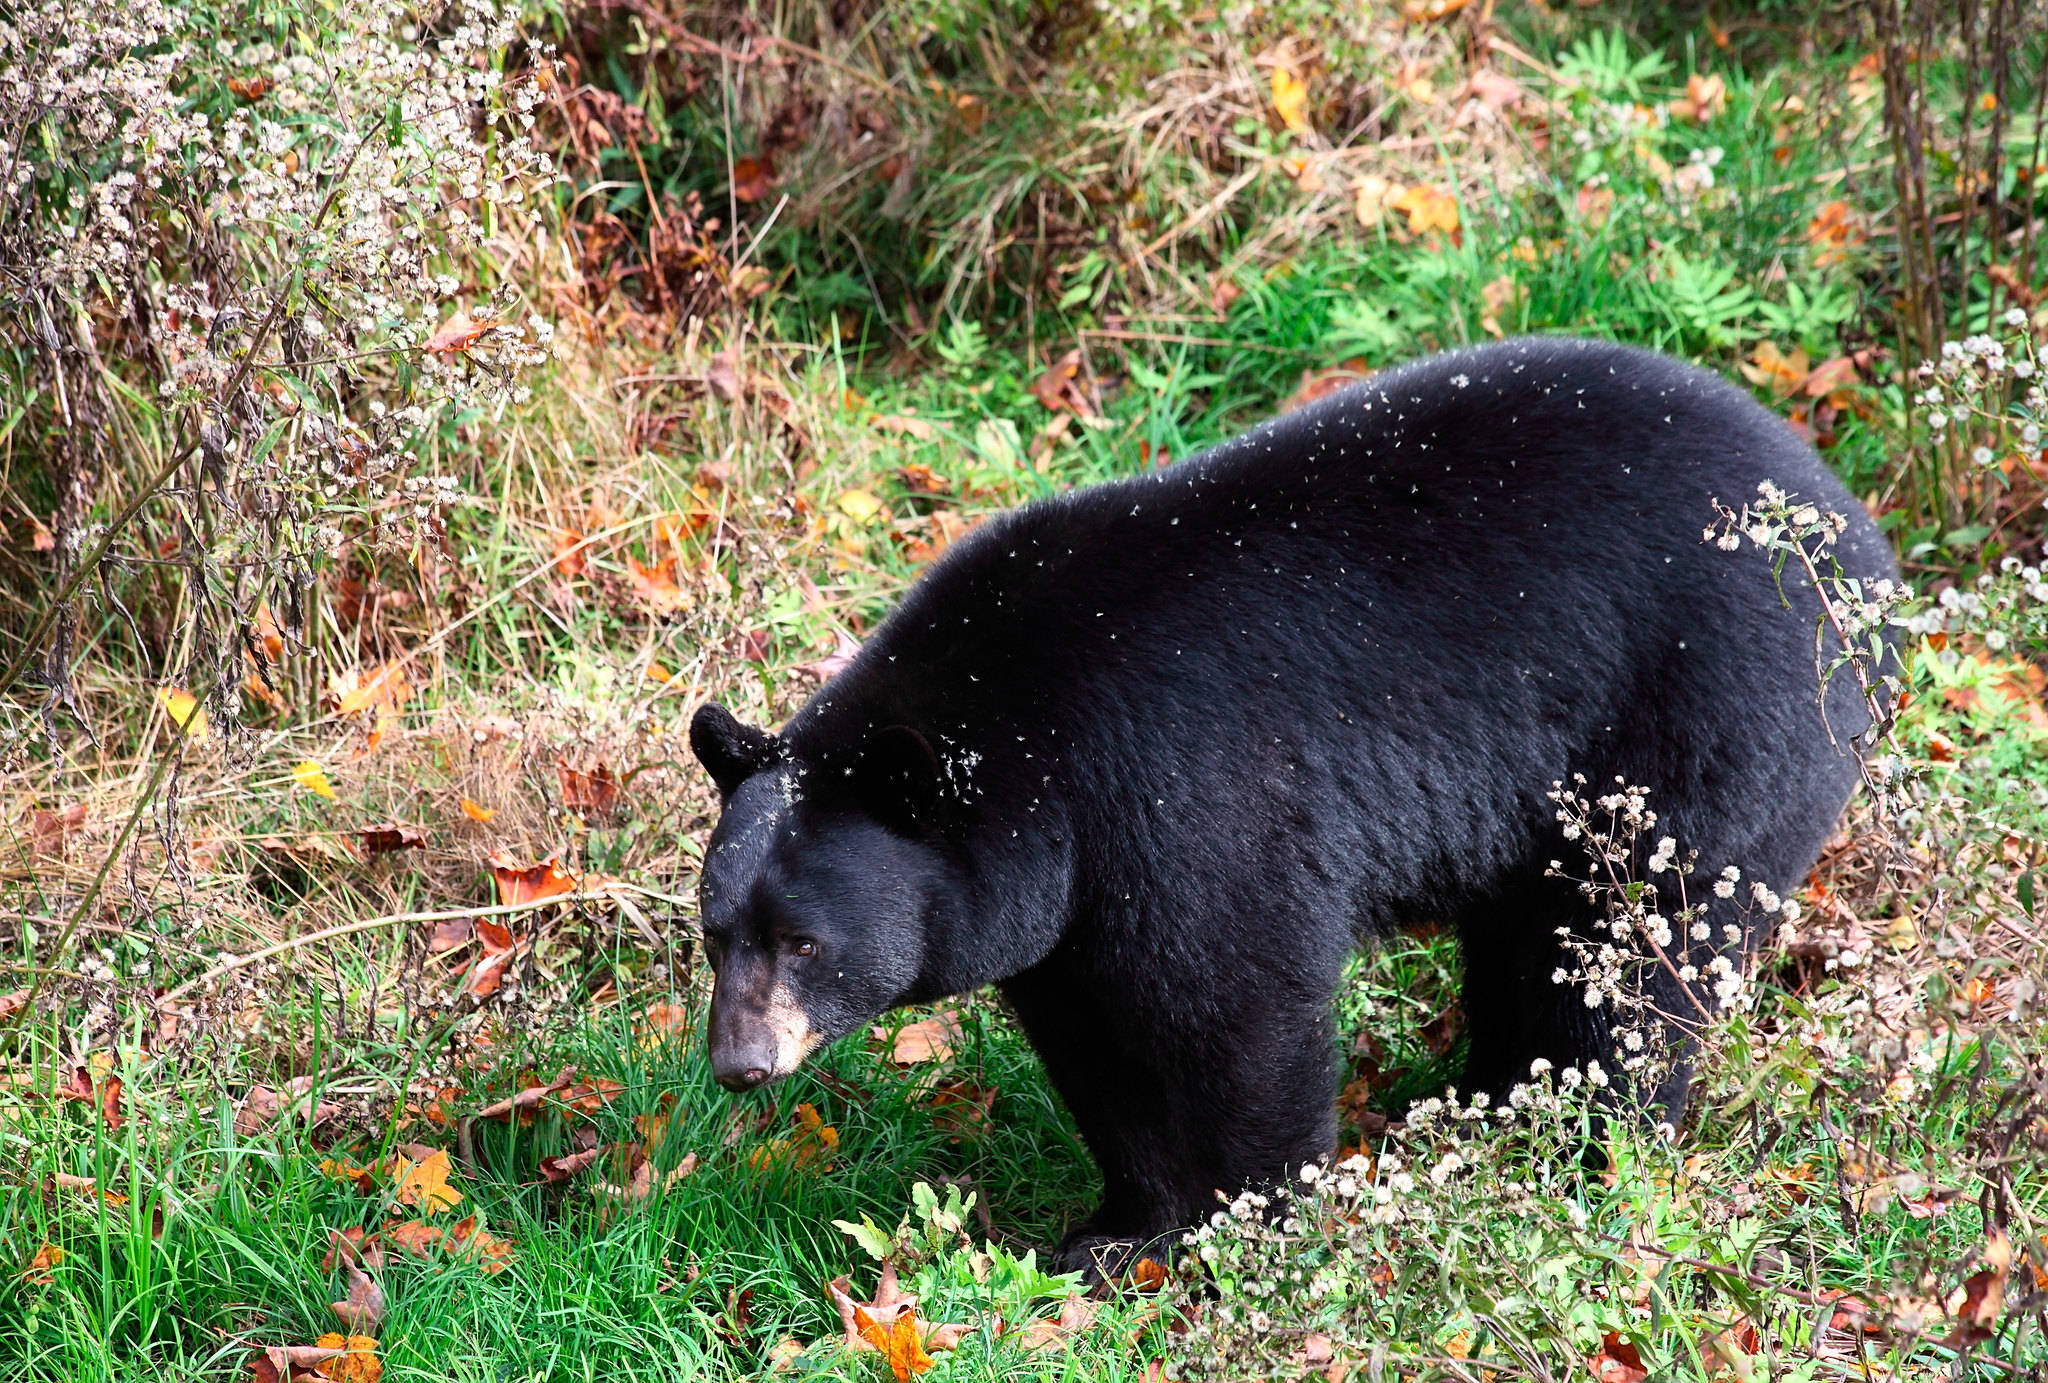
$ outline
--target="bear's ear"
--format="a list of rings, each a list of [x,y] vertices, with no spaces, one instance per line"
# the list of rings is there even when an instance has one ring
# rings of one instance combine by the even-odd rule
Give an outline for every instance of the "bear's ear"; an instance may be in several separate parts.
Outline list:
[[[742,724],[718,703],[704,703],[692,717],[689,735],[692,750],[714,780],[722,796],[729,797],[740,784],[776,758],[776,741],[774,736],[759,728]]]
[[[941,782],[939,760],[927,738],[915,728],[899,724],[876,731],[862,747],[854,769],[855,787],[863,806],[886,826],[908,832],[930,825],[933,809],[938,804]]]

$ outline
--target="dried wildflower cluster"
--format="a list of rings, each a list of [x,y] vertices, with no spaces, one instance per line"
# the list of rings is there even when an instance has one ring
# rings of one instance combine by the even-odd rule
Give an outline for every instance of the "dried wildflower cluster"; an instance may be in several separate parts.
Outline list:
[[[1571,880],[1606,920],[1606,934],[1590,937],[1559,929],[1567,963],[1552,973],[1552,982],[1578,988],[1588,1009],[1605,1010],[1618,1064],[1646,1092],[1667,1075],[1681,1050],[1709,1031],[1713,1021],[1753,1002],[1745,977],[1750,956],[1779,920],[1797,921],[1800,905],[1753,881],[1739,898],[1741,866],[1728,864],[1698,898],[1689,897],[1687,883],[1698,865],[1696,851],[1681,859],[1676,838],[1658,835],[1648,790],[1617,780],[1613,791],[1591,798],[1585,777],[1575,774],[1571,783],[1556,782],[1549,793],[1564,839],[1582,843],[1590,868],[1551,861],[1547,873]]]
[[[1589,1228],[1586,1188],[1579,1178],[1577,1152],[1593,1127],[1592,1104],[1611,1095],[1608,1076],[1598,1063],[1558,1071],[1541,1059],[1504,1104],[1493,1105],[1483,1093],[1462,1099],[1456,1090],[1415,1103],[1381,1150],[1302,1165],[1288,1184],[1267,1195],[1247,1191],[1229,1201],[1184,1239],[1179,1271],[1184,1299],[1169,1377],[1221,1379],[1319,1374],[1340,1378],[1352,1367],[1388,1363],[1384,1340],[1434,1333],[1413,1315],[1440,1316],[1447,1332],[1469,1317],[1473,1244],[1468,1229],[1479,1211],[1535,1244],[1560,1249],[1577,1243]],[[1535,1299],[1499,1302],[1503,1314],[1543,1309]],[[1417,1263],[1428,1264],[1426,1280],[1415,1277]]]
[[[181,0],[57,0],[9,12],[0,33],[0,322],[47,386],[30,416],[59,475],[58,566],[68,590],[95,574],[100,599],[116,605],[126,563],[182,565],[190,588],[187,666],[162,669],[168,678],[207,688],[215,725],[234,725],[246,656],[266,682],[278,630],[295,631],[314,566],[348,541],[387,542],[420,535],[458,494],[451,478],[410,473],[433,428],[518,395],[517,373],[547,357],[550,325],[516,320],[510,286],[477,287],[479,244],[526,213],[553,168],[529,136],[548,73],[545,63],[508,78],[502,58],[519,40],[511,9],[486,0],[423,8],[382,0],[274,22]],[[125,520],[158,499],[127,532],[95,528],[101,493],[121,466]],[[68,697],[68,617],[43,670],[55,698]]]

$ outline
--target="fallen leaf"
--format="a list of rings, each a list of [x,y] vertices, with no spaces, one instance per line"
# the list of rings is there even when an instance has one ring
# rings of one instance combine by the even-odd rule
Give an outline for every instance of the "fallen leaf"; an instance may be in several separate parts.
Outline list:
[[[823,680],[828,680],[849,666],[860,651],[861,644],[843,630],[835,630],[835,646],[833,652],[812,662],[801,665],[801,669],[814,675]]]
[[[35,1285],[50,1285],[53,1280],[50,1270],[61,1264],[65,1256],[64,1251],[53,1244],[44,1243],[36,1252],[27,1266],[18,1275],[24,1282]]]
[[[352,715],[369,708],[380,707],[396,710],[410,697],[410,688],[401,663],[393,662],[366,669],[355,669],[334,679],[332,687],[337,697],[339,712],[344,715]]]
[[[473,321],[459,313],[452,317],[429,338],[421,348],[430,353],[449,356],[467,352],[499,325],[495,320]]]
[[[56,811],[37,808],[31,813],[30,832],[32,857],[36,859],[61,859],[67,854],[69,838],[84,828],[87,817],[86,804],[77,803]]]
[[[429,839],[423,828],[392,823],[384,823],[361,828],[358,837],[366,854],[372,856],[412,848],[425,848]]]
[[[835,502],[840,512],[858,523],[868,523],[884,510],[883,502],[866,489],[847,489],[839,495]]]
[[[1304,369],[1298,387],[1280,404],[1279,411],[1284,413],[1296,410],[1369,377],[1373,372],[1362,359],[1354,359],[1326,369]]]
[[[382,1237],[415,1256],[424,1257],[429,1256],[444,1237],[444,1230],[425,1221],[415,1220],[387,1226],[382,1232]]]
[[[227,78],[226,85],[231,94],[246,102],[253,102],[259,100],[275,87],[275,80],[265,75],[252,78]]]
[[[1724,112],[1727,104],[1727,92],[1724,80],[1720,76],[1695,73],[1688,77],[1685,96],[1671,101],[1667,107],[1672,118],[1704,123]]]
[[[839,1316],[845,1347],[857,1352],[880,1352],[898,1383],[908,1383],[912,1376],[929,1370],[935,1362],[927,1351],[953,1349],[974,1327],[962,1324],[929,1325],[920,1321],[915,1313],[916,1297],[900,1290],[895,1264],[884,1264],[873,1300],[863,1303],[854,1299],[849,1278],[843,1276],[827,1283],[827,1292]]]
[[[190,693],[180,688],[158,688],[157,697],[172,722],[181,728],[189,742],[196,744],[204,743],[207,737],[207,717],[204,709]]]
[[[323,1343],[310,1346],[270,1346],[259,1349],[248,1366],[257,1383],[291,1383],[295,1380],[313,1379],[333,1381],[335,1376],[321,1370],[321,1366],[348,1353],[340,1335],[321,1337]],[[323,1342],[330,1339],[338,1342],[332,1346]]]
[[[932,1087],[927,1102],[931,1109],[934,1127],[955,1142],[968,1137],[980,1137],[989,1131],[997,1090],[965,1080],[941,1081]]]
[[[1275,65],[1271,75],[1271,96],[1274,109],[1286,128],[1298,136],[1309,137],[1315,132],[1305,113],[1310,92],[1306,82],[1289,64],[1283,62]]]
[[[496,1102],[479,1111],[475,1117],[479,1119],[509,1119],[516,1113],[529,1113],[537,1108],[544,1099],[565,1089],[575,1080],[576,1072],[574,1066],[564,1067],[553,1082],[524,1089],[505,1099]],[[479,928],[486,924],[479,922]]]
[[[659,1047],[674,1041],[687,1040],[694,1028],[689,1010],[681,1004],[660,1003],[649,1006],[636,1028],[640,1047],[645,1048]]]
[[[537,1167],[544,1184],[560,1184],[565,1183],[587,1168],[607,1150],[601,1146],[575,1153],[559,1156],[543,1157]]]
[[[473,923],[469,918],[447,919],[438,924],[428,941],[429,954],[441,954],[465,944],[473,934]]]
[[[1578,188],[1574,198],[1574,208],[1576,213],[1589,229],[1597,230],[1605,224],[1612,212],[1615,202],[1615,193],[1610,186],[1587,183]]]
[[[450,1167],[450,1155],[444,1149],[417,1163],[399,1155],[392,1174],[394,1199],[397,1203],[417,1207],[427,1214],[452,1209],[461,1203],[462,1196],[448,1185],[447,1179]]]
[[[557,855],[533,865],[523,867],[510,857],[500,853],[494,853],[486,858],[497,886],[500,905],[524,904],[576,892],[577,880],[559,868]]]
[[[961,1031],[958,1021],[949,1014],[905,1024],[897,1031],[891,1047],[891,1059],[898,1065],[913,1065],[951,1059]],[[872,1031],[878,1041],[887,1037],[886,1028],[877,1027]]]
[[[736,402],[742,397],[744,386],[740,371],[737,347],[731,347],[713,356],[706,371],[706,383],[713,394],[725,402]]]
[[[460,799],[461,810],[469,819],[482,823],[488,823],[496,816],[496,809],[484,806],[465,796]]]
[[[587,548],[585,536],[574,530],[555,530],[551,553],[554,567],[561,574],[572,577],[584,575],[587,570],[586,552]]]
[[[444,1249],[477,1259],[479,1270],[487,1274],[501,1272],[509,1265],[514,1251],[511,1242],[495,1237],[477,1226],[476,1216],[472,1215],[450,1227],[442,1243]]]
[[[1819,397],[1856,382],[1858,378],[1858,361],[1852,356],[1845,355],[1831,359],[1813,368],[1802,381],[1800,389],[1807,397]]]
[[[1778,397],[1789,396],[1802,387],[1810,372],[1807,355],[1803,348],[1794,348],[1789,354],[1781,351],[1773,341],[1765,340],[1757,345],[1746,362],[1739,362],[1738,369],[1753,383],[1767,387]]]
[[[1070,350],[1054,362],[1034,380],[1031,390],[1045,408],[1055,412],[1066,411],[1083,418],[1093,417],[1097,410],[1080,383],[1081,352],[1078,347]]]
[[[933,425],[925,419],[904,415],[878,415],[871,420],[872,425],[881,431],[906,435],[919,440],[932,440],[936,435]]]
[[[1130,1285],[1137,1291],[1143,1293],[1155,1293],[1164,1287],[1168,1279],[1167,1272],[1163,1265],[1148,1257],[1140,1257],[1132,1267],[1129,1274]]]
[[[1997,1320],[2003,1309],[2012,1259],[2011,1241],[2003,1230],[1993,1229],[1982,1256],[1983,1268],[1971,1275],[1946,1303],[1949,1315],[1956,1322],[1949,1341],[1959,1346],[1978,1343],[1991,1338],[1996,1332]]]
[[[629,553],[626,558],[629,581],[636,595],[658,616],[670,615],[684,607],[688,598],[675,578],[676,558],[670,556],[651,566],[643,565]]]
[[[556,765],[565,807],[581,815],[607,816],[616,809],[621,793],[620,785],[609,766],[600,762],[588,770],[572,769],[565,758],[558,757]]]
[[[1443,19],[1463,9],[1470,0],[1402,0],[1402,16],[1410,22],[1419,24]]]
[[[97,1198],[111,1208],[125,1207],[130,1201],[126,1195],[98,1189],[93,1178],[59,1172],[53,1175],[52,1182],[58,1188]]]
[[[1815,268],[1823,268],[1844,260],[1849,248],[1865,240],[1865,232],[1848,202],[1841,200],[1832,200],[1822,205],[1809,222],[1805,232],[1806,239],[1814,250],[1812,263]]]
[[[1408,216],[1410,233],[1420,234],[1434,230],[1450,233],[1459,230],[1458,204],[1450,194],[1430,184],[1418,184],[1405,188],[1400,195],[1387,203],[1390,209],[1404,212]]]
[[[338,1349],[339,1356],[320,1366],[320,1372],[337,1383],[377,1383],[381,1376],[382,1365],[376,1354],[377,1342],[374,1338],[358,1334],[345,1337],[338,1334],[321,1335],[315,1343],[316,1348]]]
[[[1648,1370],[1643,1366],[1640,1354],[1635,1345],[1621,1338],[1617,1332],[1608,1332],[1603,1338],[1602,1348],[1585,1360],[1597,1383],[1642,1383],[1648,1376]]]
[[[814,1106],[808,1103],[797,1105],[793,1131],[788,1135],[773,1139],[753,1149],[748,1158],[749,1165],[757,1170],[769,1170],[777,1167],[823,1173],[829,1170],[839,1139],[836,1128],[826,1124]]]
[[[1405,193],[1405,187],[1377,174],[1367,174],[1353,184],[1354,213],[1361,226],[1369,229],[1382,224],[1393,199]]]
[[[359,1266],[351,1263],[348,1268],[349,1286],[344,1300],[331,1303],[330,1308],[350,1330],[369,1332],[381,1326],[385,1309],[383,1292],[377,1282]]]
[[[0,1019],[4,1019],[27,1004],[30,996],[30,991],[25,988],[0,995]]]
[[[1034,1320],[1009,1333],[1008,1338],[1014,1339],[1025,1349],[1043,1349],[1067,1343],[1090,1326],[1100,1306],[1098,1302],[1083,1297],[1069,1297],[1062,1303],[1059,1313],[1054,1317]]]
[[[298,762],[291,770],[291,777],[301,787],[319,796],[334,801],[336,793],[322,767],[317,761],[306,759]]]
[[[772,156],[764,154],[759,158],[743,157],[735,161],[732,171],[732,188],[734,196],[741,202],[750,204],[764,198],[772,189],[776,171]]]

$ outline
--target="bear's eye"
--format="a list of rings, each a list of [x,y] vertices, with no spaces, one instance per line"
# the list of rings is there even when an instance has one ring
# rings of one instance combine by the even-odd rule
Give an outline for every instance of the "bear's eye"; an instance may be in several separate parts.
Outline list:
[[[799,957],[811,957],[816,955],[818,949],[816,943],[808,939],[800,939],[793,945],[794,954]]]

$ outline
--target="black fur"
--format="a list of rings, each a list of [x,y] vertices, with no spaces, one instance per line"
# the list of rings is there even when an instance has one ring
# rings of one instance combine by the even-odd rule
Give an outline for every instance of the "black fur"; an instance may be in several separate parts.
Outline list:
[[[1001,984],[1102,1169],[1105,1199],[1059,1256],[1070,1267],[1101,1241],[1142,1241],[1197,1221],[1229,1192],[1331,1149],[1336,1061],[1331,1002],[1342,964],[1359,940],[1420,919],[1454,919],[1464,940],[1470,1089],[1505,1090],[1541,1055],[1560,1063],[1608,1056],[1603,1015],[1554,982],[1560,925],[1587,932],[1596,921],[1571,887],[1543,877],[1547,860],[1584,858],[1562,840],[1546,790],[1571,773],[1650,786],[1661,829],[1698,854],[1702,881],[1727,865],[1789,893],[1816,857],[1858,775],[1847,741],[1867,720],[1846,674],[1829,691],[1832,744],[1816,704],[1816,599],[1800,580],[1701,540],[1716,498],[1740,506],[1765,479],[1850,519],[1840,560],[1863,579],[1896,575],[1886,544],[1864,512],[1786,424],[1729,384],[1671,359],[1606,343],[1533,338],[1447,354],[1389,372],[1164,471],[1035,504],[991,522],[952,549],[773,743],[744,738],[721,709],[703,709],[692,737],[728,797],[704,874],[704,921],[721,988],[781,983],[824,1041],[893,1006]]]

